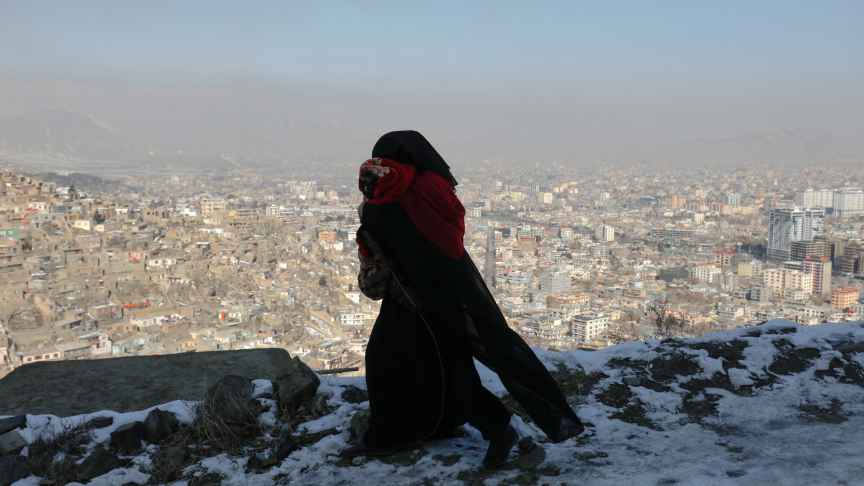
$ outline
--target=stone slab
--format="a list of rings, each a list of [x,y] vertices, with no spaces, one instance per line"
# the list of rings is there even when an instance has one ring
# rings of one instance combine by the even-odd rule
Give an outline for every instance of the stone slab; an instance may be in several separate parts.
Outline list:
[[[196,352],[168,355],[129,357],[92,360],[45,362],[26,365],[16,369],[0,381],[0,416],[26,414],[50,414],[66,416],[109,410],[120,412],[139,410],[174,400],[201,400],[209,387],[225,375],[239,375],[254,379],[274,379],[293,369],[289,353],[282,349],[263,349],[228,351]]]
[[[27,443],[17,430],[13,430],[1,435],[0,436],[0,455],[12,454],[27,446]]]
[[[26,416],[22,415],[0,419],[0,435],[4,434],[12,430],[20,428],[25,428],[27,425],[27,421]]]

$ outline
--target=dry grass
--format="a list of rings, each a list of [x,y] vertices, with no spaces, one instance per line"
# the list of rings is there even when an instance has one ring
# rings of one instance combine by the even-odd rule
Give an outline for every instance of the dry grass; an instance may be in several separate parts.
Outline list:
[[[77,466],[75,462],[76,458],[83,455],[87,444],[91,441],[92,435],[83,423],[77,424],[64,423],[62,431],[47,438],[40,438],[29,445],[28,450],[27,466],[32,473],[56,484],[64,484],[75,481],[77,477]]]
[[[187,438],[181,438],[181,442],[196,444],[207,449],[213,449],[219,452],[238,452],[263,434],[263,430],[258,421],[258,410],[252,406],[248,406],[248,412],[238,421],[227,422],[220,412],[218,404],[209,399],[205,399],[196,405],[195,414],[196,419],[186,431]]]
[[[186,467],[196,462],[193,455],[182,446],[177,446],[173,447],[161,447],[157,452],[151,456],[151,463],[148,469],[150,476],[149,484],[168,484],[180,480]]]

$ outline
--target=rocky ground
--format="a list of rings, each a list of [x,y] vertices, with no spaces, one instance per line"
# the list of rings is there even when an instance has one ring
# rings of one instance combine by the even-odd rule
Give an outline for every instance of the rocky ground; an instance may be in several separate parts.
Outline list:
[[[697,339],[625,344],[595,352],[539,353],[589,427],[584,435],[560,444],[545,443],[542,433],[524,418],[493,373],[480,368],[485,383],[515,409],[514,424],[523,436],[533,438],[541,447],[520,456],[516,451],[507,467],[490,473],[479,467],[486,446],[475,429],[466,426],[461,437],[439,441],[385,459],[343,461],[337,455],[363,425],[368,403],[362,379],[316,376],[301,367],[273,382],[229,375],[212,387],[201,402],[178,401],[131,413],[102,412],[65,418],[37,414],[0,420],[0,486],[17,479],[17,485],[82,483],[96,485],[119,484],[418,484],[586,484],[591,485],[862,484],[864,464],[860,459],[864,427],[864,324],[844,324],[803,327],[780,321]]]

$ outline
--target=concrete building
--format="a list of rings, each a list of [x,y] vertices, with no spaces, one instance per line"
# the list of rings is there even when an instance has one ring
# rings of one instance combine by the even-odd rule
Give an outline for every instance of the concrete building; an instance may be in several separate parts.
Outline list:
[[[602,336],[607,330],[609,320],[608,317],[600,315],[579,315],[574,317],[571,323],[571,334],[579,343],[588,343]]]
[[[834,200],[834,191],[829,189],[822,189],[816,190],[809,188],[796,197],[796,203],[804,208],[832,208]]]
[[[369,324],[373,319],[373,315],[366,313],[355,313],[350,312],[346,313],[341,313],[339,316],[339,321],[342,326],[349,327],[359,327]]]
[[[227,203],[224,199],[210,198],[205,198],[200,201],[201,214],[206,217],[217,213],[225,211],[227,207]]]
[[[840,218],[844,218],[864,215],[864,191],[859,188],[844,188],[834,192],[833,203],[834,214]]]
[[[814,294],[826,296],[831,294],[832,263],[829,257],[822,256],[817,258],[813,257],[808,258],[803,261],[803,272],[812,277],[812,290]]]
[[[813,290],[813,280],[812,276],[801,271],[787,268],[773,268],[762,271],[762,287],[770,290],[775,294],[783,294],[789,291],[796,290],[800,290],[810,294]]]
[[[793,241],[791,244],[791,259],[797,261],[803,261],[809,258],[813,258],[830,257],[831,251],[831,245],[825,238],[818,237],[810,241]]]
[[[838,257],[838,269],[841,274],[851,274],[864,273],[864,244],[858,243],[857,242],[848,244],[843,251],[843,254]]]
[[[613,242],[615,239],[615,228],[605,224],[600,224],[595,227],[594,232],[595,240],[599,242]]]
[[[768,244],[767,251],[769,260],[777,262],[788,261],[791,257],[791,244],[796,241],[811,241],[817,236],[821,236],[823,232],[824,209],[777,208],[769,211],[768,220]]]
[[[834,289],[831,293],[831,303],[833,308],[841,310],[844,310],[857,304],[860,298],[860,289],[853,287],[841,287]]]
[[[730,267],[733,261],[736,254],[735,249],[722,249],[714,251],[714,259],[716,264],[724,268]]]
[[[700,265],[689,268],[688,271],[690,279],[695,282],[706,283],[716,283],[723,275],[722,269],[715,265],[709,265]]]

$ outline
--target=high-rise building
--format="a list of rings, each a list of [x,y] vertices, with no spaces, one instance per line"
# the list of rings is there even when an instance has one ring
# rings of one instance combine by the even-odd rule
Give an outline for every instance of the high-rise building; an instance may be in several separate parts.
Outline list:
[[[806,208],[833,208],[834,191],[827,189],[822,189],[816,190],[809,188],[796,196],[796,203],[800,206]]]
[[[864,191],[859,188],[844,188],[834,192],[833,201],[834,214],[839,217],[842,218],[864,215]]]
[[[814,257],[808,258],[803,261],[803,269],[804,273],[812,278],[812,292],[816,295],[829,295],[831,292],[832,266],[830,258],[826,256]]]
[[[864,273],[864,244],[856,242],[852,242],[845,246],[843,250],[843,254],[838,257],[838,272],[845,274],[851,274]]]
[[[841,287],[833,290],[831,294],[831,305],[836,309],[844,310],[858,303],[860,296],[860,291],[858,288],[850,287]]]
[[[769,211],[768,220],[768,246],[767,250],[769,260],[781,262],[791,259],[791,246],[793,241],[812,241],[814,237],[822,235],[824,215],[824,209],[775,208]]]
[[[496,247],[495,232],[494,228],[490,226],[487,235],[486,255],[484,265],[484,276],[486,283],[489,288],[496,288]]]
[[[615,228],[605,224],[600,224],[595,227],[595,237],[596,241],[603,242],[613,242],[615,239]]]
[[[793,241],[791,244],[791,259],[797,261],[803,261],[809,258],[813,258],[830,257],[831,249],[829,242],[822,237],[817,237],[810,241]]]

